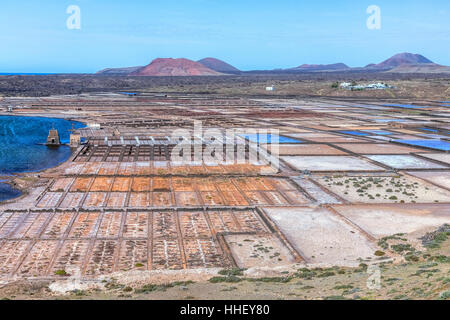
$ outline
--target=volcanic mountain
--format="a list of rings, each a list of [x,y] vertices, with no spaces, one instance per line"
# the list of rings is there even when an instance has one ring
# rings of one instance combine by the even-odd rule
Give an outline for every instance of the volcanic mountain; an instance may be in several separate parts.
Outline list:
[[[396,54],[396,55],[378,64],[372,64],[365,67],[371,69],[393,69],[400,66],[405,65],[415,65],[430,64],[434,64],[432,61],[419,54],[405,53]]]
[[[325,64],[304,64],[294,68],[269,70],[241,71],[225,62],[214,58],[206,58],[196,62],[191,60],[185,59],[159,58],[152,61],[149,65],[143,67],[111,68],[102,70],[96,73],[102,75],[146,76],[203,76],[233,74],[245,75],[260,74],[288,74],[321,72],[325,73],[332,72],[337,73],[341,72],[345,73],[354,72],[362,73],[366,72],[375,73],[381,72],[400,73],[450,73],[450,67],[440,65],[433,62],[420,54],[400,53],[378,64],[370,64],[364,67],[349,68],[345,63]]]
[[[325,65],[321,64],[304,64],[294,68],[289,69],[291,70],[302,71],[307,72],[328,71],[345,70],[350,69],[346,64],[342,63],[336,63],[334,64],[329,64]]]
[[[443,73],[450,73],[450,67],[432,63],[433,64],[427,63],[423,63],[419,64],[404,64],[392,69],[385,72],[394,73],[423,73],[430,74]]]
[[[190,60],[182,58],[177,59],[167,58],[157,58],[148,65],[137,70],[129,74],[135,76],[200,76],[221,75],[221,73],[208,68],[201,64],[197,62]]]
[[[134,67],[114,68],[108,68],[98,71],[97,74],[102,75],[127,75],[140,69],[143,66],[137,66],[139,67]]]
[[[240,73],[240,70],[229,64],[221,60],[215,58],[207,57],[209,58],[205,58],[198,61],[197,62],[208,68],[221,73]]]

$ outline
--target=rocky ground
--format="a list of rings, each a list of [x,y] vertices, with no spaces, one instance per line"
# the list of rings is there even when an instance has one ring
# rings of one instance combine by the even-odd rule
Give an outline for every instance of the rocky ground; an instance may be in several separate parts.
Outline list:
[[[355,91],[334,87],[336,82],[347,81],[352,81],[353,76],[344,76],[335,79],[325,76],[320,79],[275,78],[266,78],[262,77],[257,81],[242,81],[238,83],[228,82],[208,85],[208,93],[213,94],[236,95],[259,97],[315,97],[341,99],[339,98],[372,99],[415,99],[446,100],[450,95],[450,82],[448,78],[439,78],[421,79],[413,78],[405,79],[377,74],[366,76],[362,75],[353,80],[359,84],[368,84],[381,81],[386,83],[396,88],[381,90],[369,90]],[[205,90],[204,86],[192,84],[183,86],[160,86],[149,89],[153,92],[184,92],[197,93]],[[275,86],[275,91],[265,91],[266,86]]]
[[[102,92],[114,90],[121,91],[168,92],[187,93],[222,94],[265,97],[270,96],[283,97],[287,96],[351,98],[387,98],[446,99],[450,97],[450,81],[448,75],[434,74],[403,74],[381,73],[303,73],[301,74],[249,74],[222,76],[172,77],[141,77],[119,76],[73,75],[50,75],[28,76],[13,75],[9,76],[0,76],[0,97],[27,96],[46,96],[62,94],[76,94],[92,92]],[[367,84],[381,81],[395,87],[395,89],[353,91],[333,87],[334,82],[356,81],[359,84]],[[275,91],[265,91],[266,86],[275,86]]]

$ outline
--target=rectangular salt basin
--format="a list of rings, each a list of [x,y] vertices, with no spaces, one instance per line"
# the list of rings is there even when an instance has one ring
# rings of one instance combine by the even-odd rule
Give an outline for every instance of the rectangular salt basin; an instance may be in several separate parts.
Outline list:
[[[396,169],[434,169],[447,168],[447,167],[428,161],[415,157],[411,155],[364,155],[368,158],[372,160],[383,164]]]
[[[374,110],[382,110],[386,109],[386,107],[380,106],[376,106],[364,105],[360,105],[358,106],[354,106],[357,108],[373,109]]]
[[[359,264],[358,259],[372,257],[376,249],[375,244],[371,243],[360,231],[346,223],[338,217],[327,210],[322,208],[264,208],[268,215],[286,236],[290,243],[311,263],[331,263],[334,265],[348,265]]]
[[[438,140],[443,138],[447,138],[448,137],[437,134],[420,133],[416,135],[422,137],[423,137],[427,139],[431,139]]]
[[[357,144],[336,144],[336,146],[350,151],[359,154],[378,154],[376,155],[383,154],[408,154],[412,152],[420,152],[421,150],[419,149],[388,143]]]
[[[303,141],[302,141],[288,137],[276,135],[277,134],[261,134],[257,133],[259,134],[240,134],[240,136],[252,142],[261,143],[303,143]]]
[[[261,147],[269,151],[273,154],[284,155],[345,155],[346,153],[340,150],[334,148],[330,146],[321,144],[282,144],[278,145],[270,144],[261,145]]]
[[[446,188],[450,190],[450,171],[429,171],[425,172],[408,172],[408,175],[409,174],[422,179],[430,182],[436,185]]]
[[[383,122],[381,123],[388,122],[406,122],[409,120],[401,119],[375,119],[376,122]]]
[[[439,132],[438,131],[437,129],[425,128],[418,128],[421,130],[427,131],[435,133]]]
[[[384,171],[384,168],[381,167],[359,158],[350,156],[284,156],[280,158],[296,169],[302,171],[306,170],[313,171]]]
[[[393,132],[382,130],[363,130],[361,131],[367,132],[371,134],[378,135],[389,135],[393,134]]]
[[[344,131],[337,131],[340,133],[352,135],[357,136],[369,136],[370,134],[365,132],[346,130],[342,130]]]
[[[369,138],[382,141],[390,141],[391,139],[390,137],[386,136],[372,136]]]
[[[445,151],[449,151],[450,149],[450,142],[445,141],[441,140],[394,140],[394,142],[396,142],[410,145],[415,146],[422,147],[439,150]]]
[[[448,164],[450,164],[450,154],[448,153],[423,153],[418,155],[438,161]]]
[[[428,108],[424,106],[419,106],[407,104],[386,104],[383,106],[392,107],[397,107],[402,108],[413,109]]]
[[[335,206],[336,210],[350,220],[375,237],[379,238],[392,235],[398,233],[409,233],[433,227],[437,227],[445,223],[448,223],[450,219],[450,206],[447,204],[416,204],[412,205],[398,204],[379,204],[375,205],[363,205]]]
[[[429,139],[431,140],[394,140],[394,142],[415,146],[423,147],[428,148],[445,151],[449,151],[450,149],[450,142],[439,140]]]
[[[270,267],[282,266],[295,263],[295,259],[283,243],[275,236],[271,234],[269,235],[259,235],[237,234],[230,234],[225,236],[225,240],[230,248],[230,250],[237,264],[240,268],[261,267],[265,268]],[[258,251],[257,255],[252,254],[259,246],[271,249]],[[273,258],[274,252],[278,252],[277,259]]]

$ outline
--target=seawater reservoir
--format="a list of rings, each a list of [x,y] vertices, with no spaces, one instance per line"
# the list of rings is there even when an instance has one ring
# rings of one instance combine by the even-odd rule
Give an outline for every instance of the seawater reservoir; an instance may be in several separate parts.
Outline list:
[[[3,201],[15,198],[21,195],[21,193],[20,191],[13,188],[8,184],[0,181],[0,202]]]
[[[46,141],[49,129],[53,127],[59,131],[62,143],[69,142],[70,133],[69,129],[85,127],[82,123],[63,119],[39,117],[11,116],[0,116],[0,175],[6,176],[18,173],[40,171],[56,166],[67,160],[71,154],[70,147],[63,145],[57,148],[49,148],[42,144]],[[3,183],[0,187],[0,201],[16,197],[21,193],[13,189],[8,185]]]

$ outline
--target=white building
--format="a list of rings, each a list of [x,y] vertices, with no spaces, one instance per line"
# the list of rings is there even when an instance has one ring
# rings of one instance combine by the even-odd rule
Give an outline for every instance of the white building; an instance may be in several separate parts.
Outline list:
[[[275,90],[274,86],[268,86],[267,88],[266,86],[266,91],[274,91]]]
[[[94,129],[100,129],[101,127],[99,123],[89,123],[88,126],[89,128]]]
[[[340,84],[340,87],[349,90],[363,90],[367,89],[380,90],[391,88],[395,88],[393,87],[388,85],[384,83],[378,82],[380,83],[374,83],[366,85],[359,85],[355,84],[354,86],[353,84],[346,82],[344,82]]]
[[[372,83],[374,84],[370,84],[366,86],[366,88],[371,89],[385,89],[389,88],[389,86],[383,83]]]

